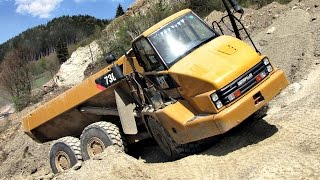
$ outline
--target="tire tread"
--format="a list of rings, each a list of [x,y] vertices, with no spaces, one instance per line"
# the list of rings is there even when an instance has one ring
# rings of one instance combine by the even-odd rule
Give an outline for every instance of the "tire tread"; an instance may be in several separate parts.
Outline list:
[[[127,151],[126,144],[124,140],[123,139],[123,135],[119,128],[114,124],[110,122],[100,121],[101,122],[96,122],[86,127],[83,131],[80,137],[80,139],[82,139],[87,131],[92,128],[95,128],[103,130],[108,136],[111,140],[112,141],[112,145],[117,147],[118,148],[123,151]]]
[[[165,137],[163,137],[169,141],[169,142],[172,154],[171,156],[173,159],[177,159],[181,158],[200,152],[202,148],[203,143],[202,141],[198,141],[185,144],[179,144],[175,142],[169,134],[157,121],[153,119],[149,119],[149,121],[153,121],[153,123],[154,123],[159,127],[156,127],[161,129],[162,133]]]
[[[70,136],[65,136],[67,137],[63,137],[55,141],[57,144],[57,142],[61,142],[69,146],[73,151],[76,156],[78,161],[82,161],[81,149],[80,148],[80,140],[77,138]]]

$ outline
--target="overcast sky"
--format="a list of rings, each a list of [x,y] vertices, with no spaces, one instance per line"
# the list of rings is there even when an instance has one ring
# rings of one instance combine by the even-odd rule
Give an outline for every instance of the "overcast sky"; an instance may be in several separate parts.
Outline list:
[[[64,15],[71,15],[86,14],[94,16],[101,19],[112,19],[115,15],[116,9],[119,3],[121,4],[124,10],[130,6],[135,0],[0,0],[0,44],[6,41],[22,32],[27,29],[38,25],[46,23],[55,17],[58,17]]]

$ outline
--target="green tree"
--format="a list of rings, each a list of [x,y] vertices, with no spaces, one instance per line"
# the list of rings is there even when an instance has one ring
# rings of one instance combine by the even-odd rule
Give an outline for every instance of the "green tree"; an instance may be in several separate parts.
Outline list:
[[[30,99],[31,95],[31,79],[32,81],[29,65],[28,67],[28,62],[31,58],[30,52],[26,49],[19,48],[10,51],[6,54],[3,61],[1,65],[0,83],[6,90],[10,95],[16,107],[16,109],[20,110],[25,107],[28,103]]]
[[[123,15],[124,13],[124,11],[120,3],[117,8],[116,14],[115,18],[116,16],[116,18]]]
[[[58,60],[59,60],[60,64],[64,63],[69,57],[69,55],[67,47],[65,43],[60,40],[59,40],[57,45],[56,48],[56,52]]]

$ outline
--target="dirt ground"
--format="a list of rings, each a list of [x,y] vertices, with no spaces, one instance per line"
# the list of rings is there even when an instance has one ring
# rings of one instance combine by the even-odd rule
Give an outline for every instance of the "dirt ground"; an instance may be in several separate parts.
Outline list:
[[[0,121],[0,178],[5,179],[52,179],[176,179],[320,179],[320,100],[320,82],[320,2],[316,0],[295,0],[287,5],[273,3],[259,10],[247,10],[246,23],[253,35],[254,40],[263,53],[268,55],[275,66],[284,69],[291,83],[288,88],[270,103],[270,108],[266,116],[261,119],[249,119],[234,129],[211,142],[208,149],[198,154],[189,156],[179,160],[170,162],[161,151],[154,141],[148,140],[137,144],[130,156],[119,152],[115,149],[109,148],[103,153],[91,160],[82,163],[79,170],[70,170],[64,173],[53,176],[50,172],[48,157],[50,143],[38,144],[22,133],[20,121],[22,116],[40,104],[32,106],[19,113],[10,115],[9,120]],[[271,34],[266,32],[272,28]],[[213,18],[209,16],[208,21]]]

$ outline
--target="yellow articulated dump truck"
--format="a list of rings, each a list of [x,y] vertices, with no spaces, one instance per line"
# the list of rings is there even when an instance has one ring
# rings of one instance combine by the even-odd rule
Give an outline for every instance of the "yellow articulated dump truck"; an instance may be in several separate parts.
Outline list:
[[[166,155],[176,158],[182,157],[198,151],[199,141],[217,135],[224,133],[236,126],[263,107],[289,84],[283,71],[275,68],[266,56],[260,54],[256,47],[248,45],[241,40],[240,31],[244,30],[250,39],[240,20],[233,14],[243,12],[242,8],[233,0],[222,0],[226,7],[228,13],[224,18],[229,18],[236,37],[223,35],[222,29],[220,25],[223,20],[212,23],[219,26],[221,33],[210,27],[194,13],[190,10],[183,10],[165,19],[151,27],[133,41],[131,50],[118,59],[111,53],[105,59],[110,65],[88,78],[79,84],[30,113],[23,120],[24,131],[36,141],[41,142],[55,140],[50,151],[50,164],[54,173],[60,172],[70,168],[79,161],[86,160],[101,152],[107,147],[112,145],[124,150],[127,144],[136,142],[147,137],[154,138]]]

